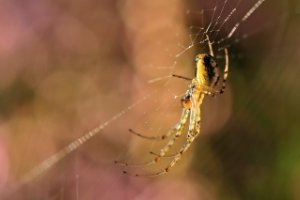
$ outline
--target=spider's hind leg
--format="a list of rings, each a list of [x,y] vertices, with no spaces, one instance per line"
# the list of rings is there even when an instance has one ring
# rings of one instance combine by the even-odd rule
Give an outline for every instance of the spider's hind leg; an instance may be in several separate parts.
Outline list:
[[[181,158],[184,153],[189,149],[192,143],[196,137],[196,136],[194,137],[188,137],[188,139],[187,141],[182,147],[177,154],[173,155],[174,159],[162,170],[158,172],[154,173],[146,174],[128,174],[130,175],[138,177],[150,177],[163,175],[169,172],[177,163]],[[166,155],[165,157],[167,157]]]
[[[183,132],[187,122],[189,116],[190,110],[184,108],[181,116],[180,121],[174,128],[174,130],[176,130],[175,134],[168,142],[160,151],[160,153],[151,160],[147,162],[144,163],[132,164],[125,162],[119,161],[115,161],[115,164],[131,167],[149,166],[157,163],[160,159],[160,158],[164,156],[174,144],[177,139],[181,136]],[[128,174],[128,172],[126,171],[122,171],[126,174]]]

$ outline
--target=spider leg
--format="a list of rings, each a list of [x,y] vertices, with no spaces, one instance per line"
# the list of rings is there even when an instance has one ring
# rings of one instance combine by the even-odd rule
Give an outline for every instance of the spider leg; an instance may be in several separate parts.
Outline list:
[[[181,147],[178,153],[174,155],[174,159],[170,162],[168,166],[161,171],[155,173],[145,174],[130,174],[128,175],[139,177],[150,177],[163,175],[169,172],[173,166],[175,166],[177,162],[181,159],[182,155],[189,149],[192,143],[195,139],[200,133],[200,128],[201,116],[200,107],[202,103],[204,96],[205,95],[200,95],[196,105],[195,104],[194,110],[195,108],[194,113],[191,113],[191,124],[193,124],[191,128],[191,126],[189,127],[189,131],[187,135],[187,140],[185,144]],[[159,155],[161,157],[169,157],[167,156],[161,152]],[[128,174],[127,172],[124,173]]]
[[[159,154],[153,159],[159,159],[159,158],[164,156],[174,144],[176,141],[182,134],[188,119],[188,117],[190,114],[190,110],[185,108],[184,108],[180,121],[180,122],[177,126],[177,131],[175,135],[171,138],[165,146],[161,149]]]
[[[219,93],[219,91],[213,88],[209,87],[207,87],[203,86],[203,90],[202,88],[201,93],[206,95],[214,97],[216,93]]]
[[[173,128],[173,129],[167,132],[168,133],[163,135],[157,136],[146,136],[131,129],[129,129],[129,133],[130,132],[135,135],[144,139],[153,140],[163,140],[167,138],[173,134],[177,131],[176,128]]]
[[[169,158],[174,157],[178,154],[176,153],[177,154],[173,154],[161,156],[160,155],[159,153],[156,153],[152,151],[149,152],[149,153],[155,156],[160,157]]]
[[[182,156],[190,147],[195,138],[196,137],[189,137],[188,141],[186,142],[180,150],[174,157],[174,158],[169,164],[167,167],[160,171],[155,173],[145,174],[134,174],[128,173],[126,170],[124,173],[132,176],[139,177],[151,177],[163,175],[169,172],[174,165],[180,160]]]
[[[189,78],[184,76],[173,74],[172,75],[173,77],[183,79],[188,81],[192,81],[192,78]]]
[[[180,160],[182,156],[190,147],[192,143],[196,137],[190,137],[183,147],[180,150],[174,158],[165,169],[159,172],[153,174],[145,175],[148,176],[156,176],[163,175],[167,173],[171,170],[171,168],[175,166],[176,163]],[[144,174],[143,176],[145,176]]]
[[[181,136],[187,122],[190,111],[189,109],[184,108],[181,115],[180,122],[176,125],[174,129],[176,129],[175,135],[173,135],[173,136],[169,141],[160,151],[159,156],[154,157],[153,159],[147,162],[143,163],[133,164],[125,162],[119,161],[115,161],[115,164],[131,167],[148,166],[152,165],[158,162],[161,157],[171,148],[177,139]],[[122,172],[127,173],[127,171],[124,171]]]
[[[166,134],[158,136],[146,136],[138,132],[137,132],[130,128],[128,131],[135,135],[140,137],[144,139],[153,140],[163,140],[169,137],[177,132],[178,132],[179,128],[180,130],[182,126],[182,122],[185,122],[185,117],[189,111],[187,108],[185,108],[180,119],[179,123],[169,131]],[[184,96],[183,96],[181,101],[184,103],[189,97],[189,91],[187,91]]]
[[[201,114],[201,110],[200,109],[204,99],[205,95],[200,93],[199,95],[192,96],[191,100],[192,102],[192,107],[190,117],[190,122],[188,134],[188,137],[195,137],[200,131]]]
[[[225,66],[223,76],[223,82],[222,87],[220,91],[220,93],[223,93],[225,91],[226,87],[226,83],[228,76],[229,60],[228,49],[226,48],[224,49],[225,55]]]
[[[212,42],[211,42],[209,37],[207,33],[206,36],[206,38],[208,42],[209,52],[210,50],[210,55],[214,57],[214,52],[212,46]]]
[[[166,154],[174,144],[178,138],[182,135],[183,130],[185,126],[182,126],[182,129],[177,131],[176,133],[169,141],[160,151],[159,153],[149,152],[150,154],[155,155],[154,160],[156,161],[155,163],[161,158],[169,157],[173,157],[177,155],[175,154],[174,156],[172,155],[169,156],[167,155]]]

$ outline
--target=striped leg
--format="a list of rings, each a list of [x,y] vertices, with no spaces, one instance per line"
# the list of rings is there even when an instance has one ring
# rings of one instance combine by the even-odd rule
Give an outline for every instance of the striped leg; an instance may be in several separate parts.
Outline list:
[[[119,164],[120,165],[134,167],[143,166],[147,166],[152,165],[158,162],[160,158],[164,156],[168,150],[172,147],[177,139],[181,136],[183,131],[185,127],[189,116],[190,110],[184,108],[181,116],[180,121],[175,127],[174,130],[176,130],[175,134],[169,141],[160,151],[159,156],[154,157],[151,161],[144,163],[134,164],[130,164],[126,162],[116,161],[115,160],[115,164]],[[127,173],[127,171],[124,171],[124,173]]]
[[[200,107],[196,110],[195,117],[194,116],[193,120],[197,120],[195,124],[194,128],[190,129],[188,134],[186,143],[184,144],[176,155],[172,156],[173,157],[174,157],[172,161],[170,162],[168,166],[161,171],[155,173],[145,174],[129,174],[138,177],[147,177],[158,176],[163,175],[169,172],[176,164],[181,158],[184,153],[188,150],[195,139],[196,138],[199,136],[200,132],[200,125],[201,121],[200,114]],[[163,157],[169,157],[171,156],[166,156],[164,153]],[[160,157],[162,157],[162,156],[160,153]]]
[[[163,175],[167,173],[171,170],[172,166],[173,168],[181,158],[182,156],[190,147],[195,138],[196,137],[190,137],[188,140],[180,150],[174,157],[174,158],[169,164],[166,168],[161,171],[155,173],[149,174],[134,174],[134,176],[141,177],[147,177],[158,176]]]

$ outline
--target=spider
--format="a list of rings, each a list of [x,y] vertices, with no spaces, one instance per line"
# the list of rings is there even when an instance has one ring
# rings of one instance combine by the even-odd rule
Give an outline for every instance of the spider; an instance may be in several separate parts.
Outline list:
[[[139,164],[129,164],[125,162],[115,161],[116,164],[120,164],[126,166],[146,166],[156,164],[162,157],[173,157],[173,160],[162,170],[155,173],[147,174],[132,174],[127,171],[123,171],[124,174],[128,174],[134,176],[159,176],[168,173],[180,159],[185,152],[189,149],[191,145],[200,133],[201,111],[200,109],[204,98],[206,95],[213,96],[216,94],[221,94],[225,91],[228,74],[229,60],[228,52],[227,48],[224,48],[225,58],[225,65],[223,75],[223,82],[220,90],[214,89],[218,86],[220,77],[218,66],[215,60],[212,45],[208,35],[206,35],[206,42],[207,40],[210,54],[198,54],[195,58],[195,62],[196,66],[195,71],[195,76],[193,79],[178,75],[172,75],[175,77],[190,81],[191,81],[186,92],[181,99],[182,107],[182,113],[179,122],[168,132],[164,135],[153,137],[145,136],[129,128],[130,132],[142,138],[153,140],[164,140],[171,137],[165,146],[161,149],[159,153],[150,152],[154,157],[151,161]],[[186,141],[176,154],[172,155],[167,155],[167,153],[177,140],[182,134],[185,128],[189,122],[187,137],[186,135]]]

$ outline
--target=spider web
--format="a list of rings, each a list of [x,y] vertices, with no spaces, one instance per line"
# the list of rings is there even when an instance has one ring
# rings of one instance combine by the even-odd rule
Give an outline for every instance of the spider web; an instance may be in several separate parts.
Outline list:
[[[125,49],[132,49],[128,56],[133,66],[129,73],[134,73],[131,91],[127,91],[131,96],[123,101],[128,105],[118,104],[112,110],[120,110],[111,114],[111,117],[101,116],[102,120],[97,119],[97,113],[93,113],[89,124],[102,121],[99,125],[82,135],[83,130],[78,133],[76,138],[68,138],[66,142],[48,156],[42,162],[33,164],[21,177],[13,187],[12,191],[22,191],[28,196],[34,185],[42,183],[46,188],[58,182],[59,186],[46,194],[35,194],[36,198],[43,197],[50,199],[80,199],[85,198],[81,192],[89,184],[93,184],[92,189],[98,188],[103,198],[110,198],[109,195],[117,195],[107,191],[122,190],[118,187],[128,184],[129,190],[126,194],[122,191],[125,199],[140,194],[143,187],[147,185],[144,180],[132,180],[128,177],[124,177],[121,173],[122,169],[112,164],[115,159],[124,159],[134,163],[146,161],[150,159],[149,151],[157,151],[162,146],[163,142],[146,141],[134,136],[127,131],[129,128],[146,135],[150,136],[163,134],[176,124],[180,116],[181,109],[180,98],[187,89],[188,82],[172,77],[172,73],[193,78],[194,55],[201,52],[208,52],[206,34],[210,37],[220,67],[224,66],[224,48],[228,48],[230,55],[230,78],[234,76],[235,60],[244,56],[242,49],[252,45],[247,43],[248,37],[255,37],[275,27],[274,23],[266,23],[273,17],[272,13],[265,16],[263,10],[268,10],[273,5],[267,0],[256,0],[252,1],[234,0],[199,1],[193,0],[184,3],[176,1],[178,12],[173,11],[178,24],[174,25],[171,21],[167,23],[169,27],[165,28],[151,24],[145,31],[141,26],[142,21],[135,21],[130,18],[130,3],[124,5],[124,13],[128,18],[127,24],[131,32],[141,37],[133,40],[134,45]],[[230,86],[225,95],[204,103],[202,116],[204,121],[201,133],[204,140],[222,129],[231,116],[232,96]],[[90,179],[90,168],[98,177],[93,181],[84,179],[87,175]],[[168,159],[154,166],[153,170],[159,170],[165,166]],[[178,172],[190,170],[187,164],[179,166]],[[183,183],[194,188],[197,184],[184,179]],[[165,35],[155,35],[155,30],[164,29]],[[212,162],[210,157],[200,154],[205,157],[201,162]],[[171,153],[176,151],[184,139],[184,135],[174,149]],[[259,19],[262,24],[260,28],[252,25]],[[83,164],[85,159],[93,161],[87,167]],[[158,188],[162,187],[163,181],[152,185]],[[130,168],[130,170],[144,171],[143,168]],[[206,153],[211,154],[202,143],[193,146],[203,145]],[[147,31],[154,34],[150,37],[145,37]],[[191,198],[197,199],[197,193],[193,192]],[[180,187],[181,183],[175,182],[174,188]],[[90,143],[91,149],[85,146],[86,142]],[[69,173],[62,168],[72,168]],[[150,189],[144,196],[152,195]],[[117,98],[117,102],[123,100],[117,96],[113,98]],[[152,5],[141,5],[141,8],[146,7]],[[129,22],[137,23],[136,27]],[[143,42],[143,37],[149,40]],[[65,181],[71,181],[71,183],[62,183]],[[141,47],[147,50],[140,51]],[[91,156],[85,155],[92,152]],[[74,129],[79,128],[73,125]],[[123,106],[123,110],[118,108]],[[55,177],[51,181],[51,176]]]

